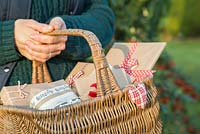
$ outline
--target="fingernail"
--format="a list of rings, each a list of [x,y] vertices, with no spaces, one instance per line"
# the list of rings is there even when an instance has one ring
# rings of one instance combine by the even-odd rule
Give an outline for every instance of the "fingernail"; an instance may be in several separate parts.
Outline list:
[[[61,24],[57,21],[55,21],[53,25],[54,29],[58,30],[59,28],[60,30]]]

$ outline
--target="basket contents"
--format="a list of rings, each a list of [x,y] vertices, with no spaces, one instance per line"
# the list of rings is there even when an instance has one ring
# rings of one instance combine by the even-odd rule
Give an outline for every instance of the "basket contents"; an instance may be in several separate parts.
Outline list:
[[[15,97],[21,98],[21,104],[24,98],[29,98],[29,102],[25,104],[29,104],[31,100],[31,106],[39,109],[43,109],[45,107],[46,110],[34,110],[32,108],[12,107],[4,105],[0,106],[0,132],[13,133],[36,133],[40,134],[45,133],[75,133],[79,134],[86,133],[110,133],[119,133],[124,134],[129,133],[133,134],[136,133],[145,133],[158,134],[162,133],[162,124],[159,117],[160,106],[157,97],[157,90],[153,83],[152,71],[151,70],[165,46],[165,43],[147,43],[149,45],[139,45],[141,50],[137,56],[135,55],[139,49],[133,54],[129,52],[133,46],[133,43],[119,43],[114,45],[105,58],[101,45],[98,39],[92,32],[80,29],[66,29],[64,30],[56,30],[47,34],[54,36],[66,36],[71,35],[84,37],[91,49],[94,64],[90,63],[78,63],[69,75],[65,81],[69,84],[67,86],[65,82],[58,81],[57,86],[54,82],[48,83],[47,82],[45,87],[35,88],[31,90],[27,90],[29,85],[20,85],[9,91],[16,93]],[[32,79],[32,83],[45,82],[51,80],[46,63],[40,64],[36,61],[33,61]],[[76,91],[81,98],[89,95],[90,99],[80,103],[49,110],[47,107],[51,106],[53,99],[58,102],[55,96],[60,96],[60,93],[65,92],[62,98],[67,99],[66,105],[70,104],[74,102],[76,103],[80,101],[76,95],[70,88]],[[92,76],[92,82],[86,81],[80,85],[80,88],[76,88],[76,81],[89,76],[93,74],[94,69],[96,73],[96,77]],[[132,81],[125,80],[121,78],[128,74]],[[130,58],[126,58],[128,54],[138,60],[139,64]],[[120,85],[117,83],[122,83],[128,81],[127,85]],[[54,103],[59,106],[64,103],[61,99],[61,103]],[[10,92],[6,92],[4,95],[10,96]],[[87,83],[88,85],[84,90],[83,87]],[[113,72],[119,74],[119,76],[114,75]],[[69,96],[72,97],[71,100],[67,100]],[[50,84],[52,84],[49,88],[45,88]],[[6,98],[3,98],[4,102],[6,102]],[[56,93],[56,95],[51,94]]]
[[[22,106],[27,107],[31,106],[31,108],[41,109],[39,110],[49,109],[78,102],[80,102],[80,100],[76,94],[73,91],[66,83],[64,80],[61,80],[49,83],[32,84],[28,84],[20,85],[19,81],[17,86],[9,86],[3,87],[2,91],[1,92],[1,99],[4,105]]]
[[[120,88],[122,89],[129,85],[135,82],[137,82],[144,79],[149,76],[153,76],[152,75],[154,71],[151,70],[165,46],[165,43],[115,43],[106,56],[108,60],[109,66]],[[66,81],[71,84],[72,88],[79,94],[81,100],[86,100],[91,98],[91,96],[94,96],[96,89],[92,87],[91,88],[91,84],[96,83],[96,76],[94,68],[94,65],[91,63],[78,62],[77,64],[65,81]],[[134,103],[140,98],[141,98],[136,95],[135,100],[132,96],[131,99],[132,99]],[[137,90],[133,93],[140,91],[135,89],[137,89],[138,88],[131,88]],[[142,101],[141,99],[139,100]]]
[[[72,71],[66,80],[69,85],[69,87],[64,80],[57,81],[49,83],[46,83],[22,85],[14,86],[3,87],[1,94],[1,98],[4,105],[30,106],[30,107],[42,110],[47,109],[52,109],[58,107],[75,103],[80,102],[80,100],[87,100],[96,97],[96,89],[92,84],[96,83],[96,76],[93,64],[89,63],[78,63]],[[153,72],[152,70],[136,70],[137,68],[141,68],[142,64],[144,67],[144,61],[140,57],[136,55],[138,50],[141,51],[140,45],[143,45],[143,51],[145,51],[144,47],[145,48],[148,46],[154,47],[154,52],[154,56],[150,57],[149,59],[156,59],[162,49],[162,48],[155,45],[149,44],[144,46],[143,44],[138,45],[138,43],[127,43],[123,44],[118,43],[120,44],[116,44],[111,48],[106,57],[108,60],[110,65],[109,66],[120,88],[122,89],[126,87],[135,82],[138,82],[148,76],[152,76]],[[129,96],[133,102],[139,106],[140,108],[144,108],[146,100],[146,91],[145,86],[138,86],[141,88],[133,87],[131,85],[129,92]],[[149,65],[156,60],[151,60],[151,63],[148,63]],[[71,88],[73,88],[76,92],[75,94]],[[138,59],[132,59],[132,57],[136,58]],[[157,51],[157,54],[155,54],[155,51]],[[148,55],[147,51],[145,55]],[[157,46],[157,50],[155,49]],[[141,98],[141,94],[143,95]],[[139,59],[140,61],[136,60]]]
[[[85,71],[92,69],[94,70],[87,75],[88,76],[81,77],[74,79],[74,85],[72,85],[72,86],[77,89],[76,90],[80,91],[80,90],[84,91],[88,91],[88,93],[91,91],[95,91],[95,88],[92,86],[90,86],[94,83],[96,83],[96,76],[94,68],[92,68],[92,64],[85,64],[84,70],[83,68],[82,70],[84,74],[88,73]],[[125,87],[133,82],[133,77],[129,77],[131,76],[129,75],[123,70],[118,67],[118,68],[110,66],[110,68],[112,72],[115,77],[118,84],[120,88],[124,88]],[[83,97],[80,99],[85,100],[89,99],[87,95],[85,95],[87,96],[83,98]],[[84,95],[80,93],[79,95],[82,96]],[[71,80],[70,78],[69,82]]]
[[[80,100],[79,98],[67,84],[62,85],[58,86],[49,89],[49,88],[42,91],[37,94],[32,98],[30,102],[30,106],[31,108],[35,108],[40,110],[53,109],[59,107],[65,106],[79,102],[80,102]]]

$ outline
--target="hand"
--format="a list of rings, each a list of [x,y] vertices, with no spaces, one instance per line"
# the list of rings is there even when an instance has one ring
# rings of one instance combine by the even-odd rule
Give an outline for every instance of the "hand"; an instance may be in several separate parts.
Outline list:
[[[63,49],[64,51],[65,47],[65,43],[67,39],[67,37],[65,36],[50,36],[40,33],[34,33],[30,36],[32,40],[29,40],[25,43],[27,43],[26,51],[27,50],[34,60],[42,62],[46,62],[49,59],[55,56],[60,54]],[[56,17],[52,19],[49,25],[50,26],[57,30],[60,29],[66,29],[66,26],[63,20],[59,17]]]
[[[38,34],[40,32],[48,32],[53,31],[54,28],[53,27],[46,24],[39,23],[36,21],[28,19],[19,19],[15,21],[14,35],[15,39],[16,47],[20,53],[22,55],[26,57],[26,58],[30,60],[34,60],[32,56],[26,49],[27,45],[26,47],[26,41],[29,40],[33,40],[29,37],[33,34]]]

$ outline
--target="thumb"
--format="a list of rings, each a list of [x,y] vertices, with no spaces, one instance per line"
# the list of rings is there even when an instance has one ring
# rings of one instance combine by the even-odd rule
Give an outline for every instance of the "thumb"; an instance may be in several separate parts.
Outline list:
[[[51,20],[49,25],[53,27],[53,28],[57,30],[61,29],[65,29],[66,27],[65,23],[62,18],[58,17],[56,17]]]
[[[47,33],[53,31],[53,27],[47,24],[41,23],[38,22],[34,20],[30,20],[28,23],[28,27],[29,26],[35,30],[36,30],[42,33]]]

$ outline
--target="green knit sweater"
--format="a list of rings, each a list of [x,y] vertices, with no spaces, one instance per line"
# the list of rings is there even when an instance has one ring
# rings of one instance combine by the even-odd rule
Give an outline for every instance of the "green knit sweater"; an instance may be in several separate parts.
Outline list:
[[[62,17],[66,24],[67,28],[78,28],[85,29],[91,31],[97,35],[101,42],[103,47],[108,44],[113,34],[114,21],[114,17],[113,13],[109,7],[107,0],[85,0],[89,3],[85,6],[84,12],[80,15],[73,16],[69,16],[67,5],[68,5],[69,0],[32,0],[31,14],[31,18],[43,23],[48,23],[53,17],[58,16]],[[10,77],[6,85],[16,85],[18,80],[22,83],[31,83],[32,67],[32,62],[23,57],[16,51],[15,44],[14,36],[13,32],[15,20],[10,20],[6,21],[0,21],[0,66],[10,62],[17,61],[17,64]],[[82,60],[91,55],[89,47],[84,39],[80,37],[68,37],[68,40],[66,44],[66,50],[62,51],[60,55],[55,57],[51,59],[47,62],[48,68],[53,80],[57,80],[65,78],[73,68],[77,62]]]

